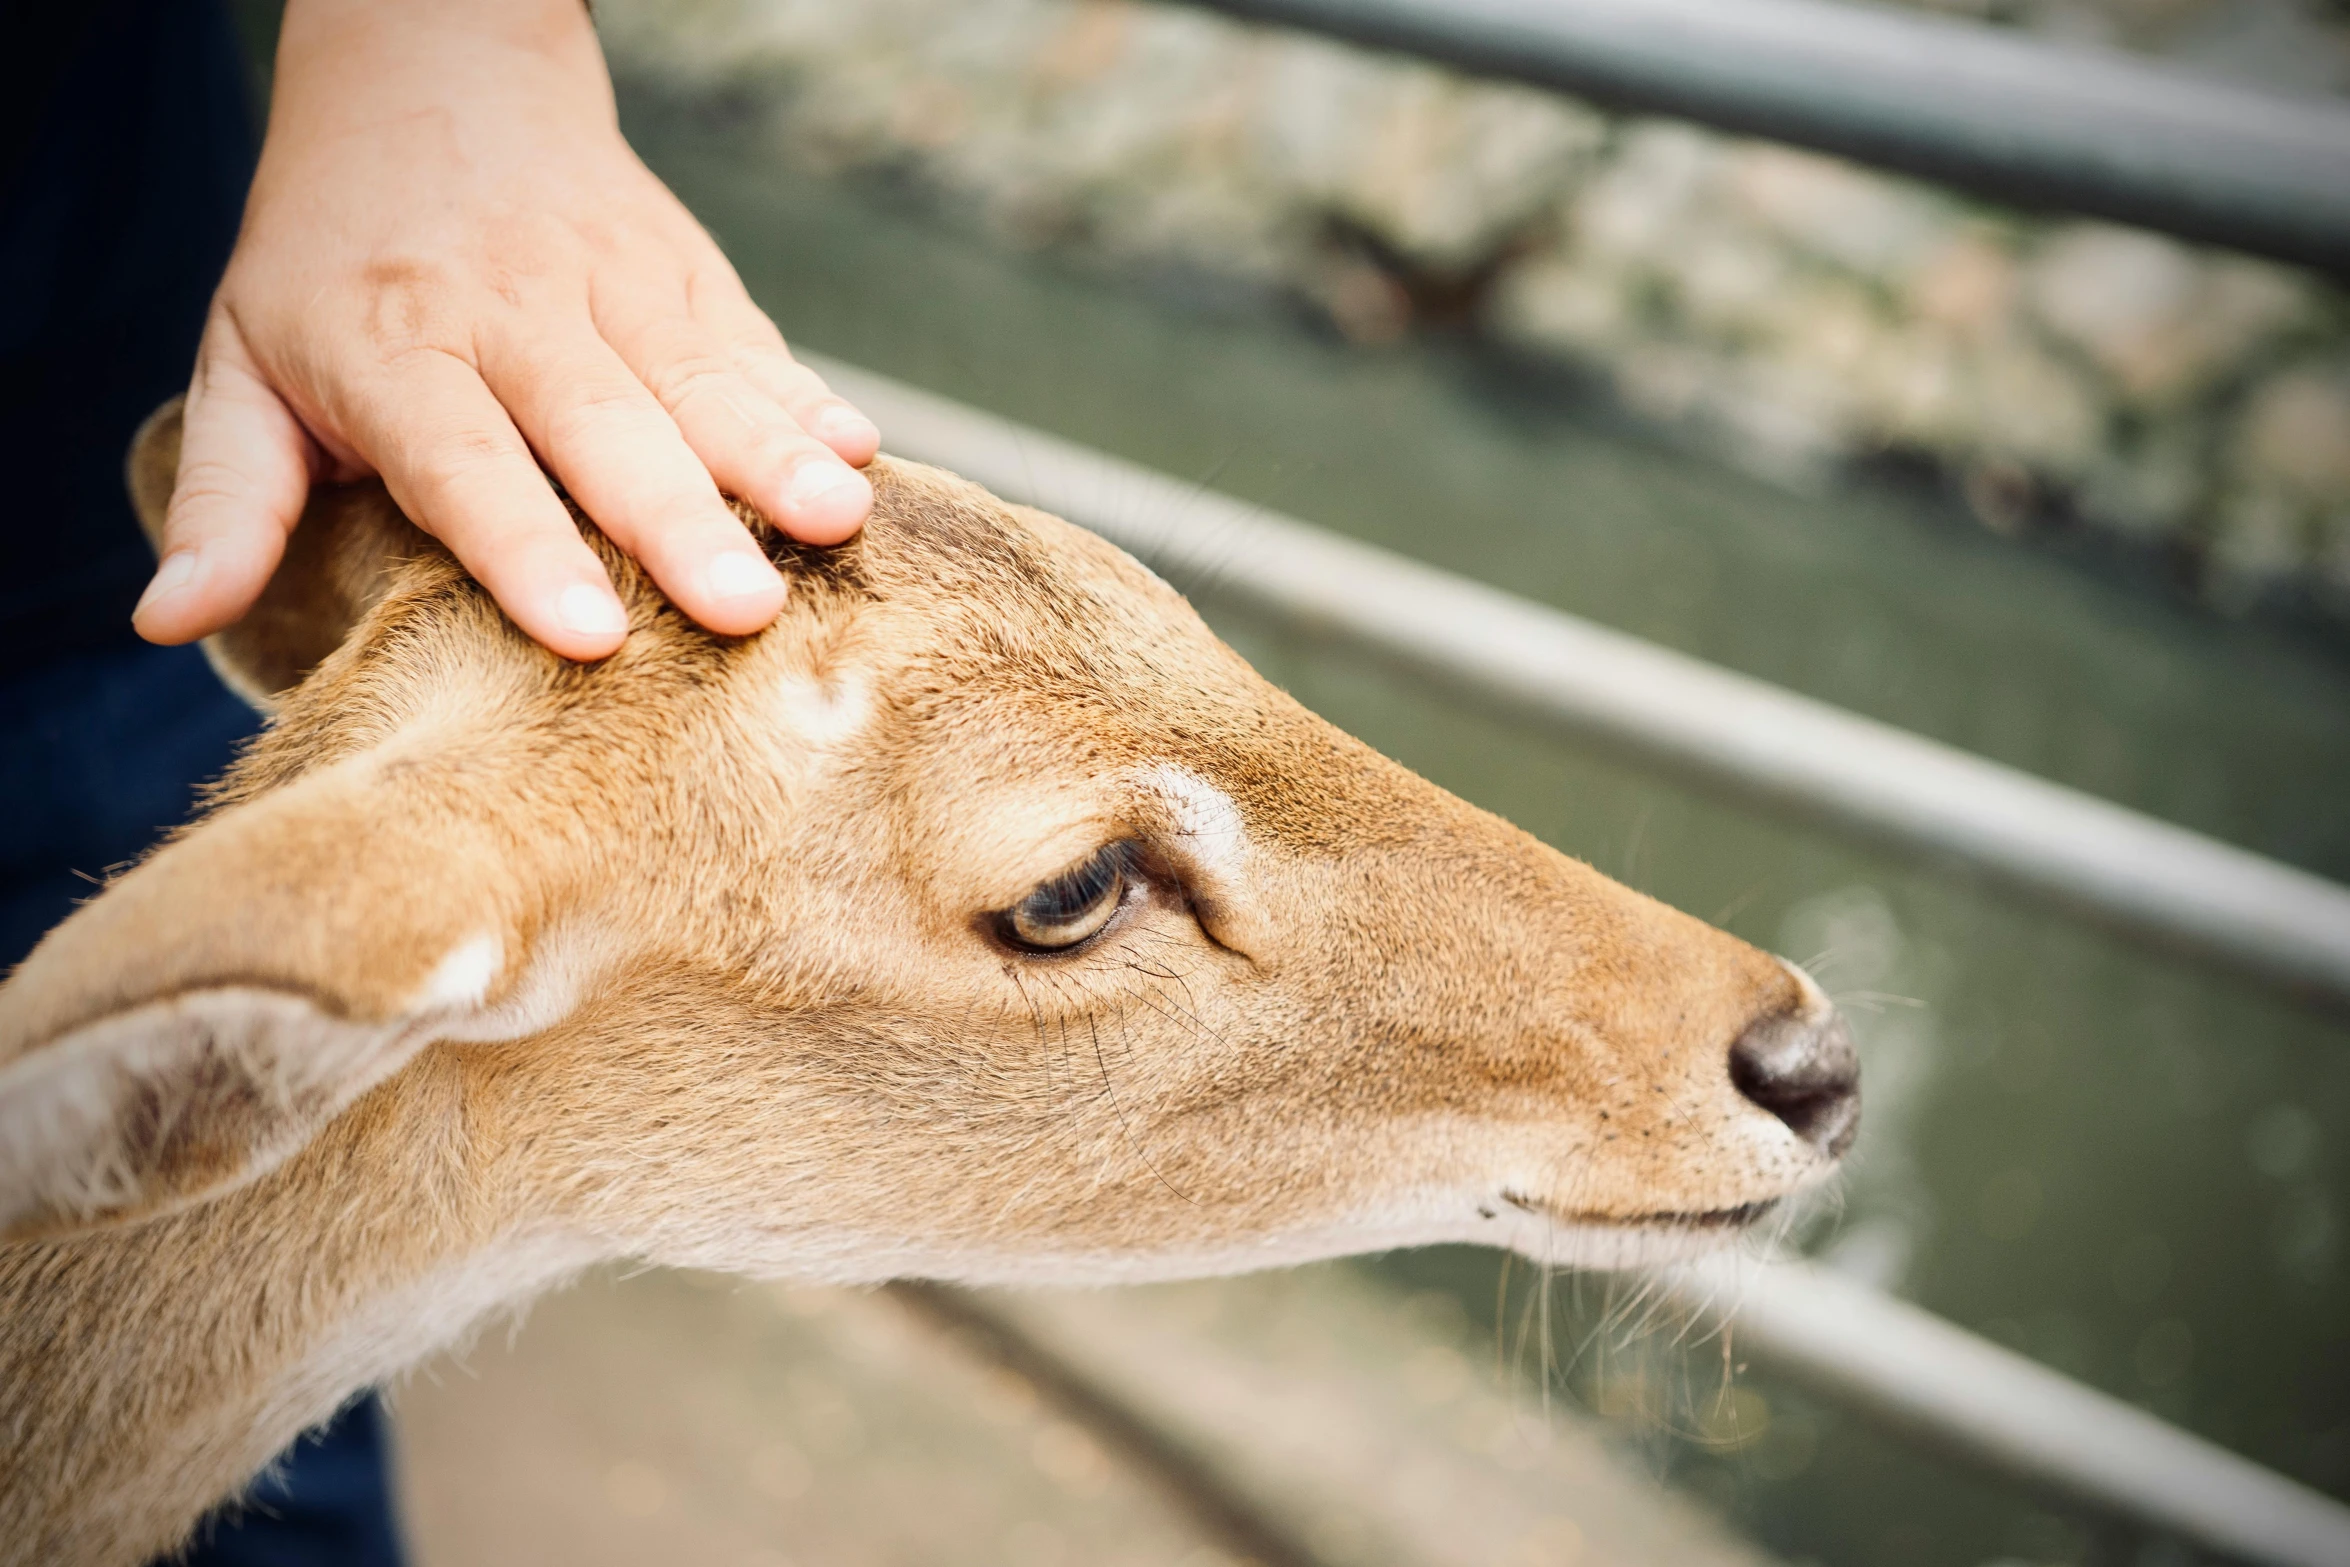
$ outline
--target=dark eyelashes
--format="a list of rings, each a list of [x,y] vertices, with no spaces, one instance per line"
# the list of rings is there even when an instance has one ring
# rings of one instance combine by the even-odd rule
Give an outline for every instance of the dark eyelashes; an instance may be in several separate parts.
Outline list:
[[[1024,910],[1040,920],[1056,922],[1074,918],[1095,905],[1129,872],[1129,855],[1125,844],[1111,845],[1077,869],[1035,891],[1023,903]]]
[[[1014,906],[994,916],[995,933],[1006,945],[1032,953],[1065,953],[1085,945],[1109,925],[1137,880],[1137,846],[1127,841],[1105,846],[1082,864],[1031,891]]]

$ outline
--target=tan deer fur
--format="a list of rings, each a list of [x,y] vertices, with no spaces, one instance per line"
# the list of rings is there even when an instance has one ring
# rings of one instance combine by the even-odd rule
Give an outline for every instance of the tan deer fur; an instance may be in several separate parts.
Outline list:
[[[0,991],[0,1562],[96,1567],[166,1549],[303,1427],[507,1307],[605,1257],[823,1280],[1114,1281],[1231,1271],[1407,1244],[1488,1240],[1563,1262],[1626,1264],[1710,1242],[1832,1164],[1731,1085],[1724,1052],[1754,1020],[1825,1007],[1797,971],[1596,873],[1377,756],[1258,678],[1168,586],[1097,537],[927,468],[880,460],[870,528],[835,551],[798,549],[746,514],[793,584],[781,622],[742,641],[699,631],[591,531],[633,613],[627,646],[600,666],[572,666],[531,644],[375,484],[319,492],[264,606],[209,647],[226,677],[275,711],[201,818],[71,916]],[[1079,952],[1039,957],[1004,946],[988,919],[1109,842],[1134,839],[1144,878],[1108,930]],[[169,409],[134,455],[134,488],[152,530],[177,457]]]

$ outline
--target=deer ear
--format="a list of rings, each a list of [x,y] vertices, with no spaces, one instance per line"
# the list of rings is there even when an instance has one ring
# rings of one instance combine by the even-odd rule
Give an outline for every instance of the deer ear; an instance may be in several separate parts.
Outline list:
[[[356,760],[223,809],[131,871],[57,927],[0,987],[0,1241],[61,1234],[157,1214],[224,1191],[269,1171],[432,1041],[516,1039],[552,1024],[572,1005],[574,969],[559,959],[510,840],[415,777]]]
[[[394,564],[431,547],[425,535],[406,520],[378,482],[371,481],[315,488],[277,569],[254,607],[235,624],[204,640],[204,651],[224,682],[261,712],[274,712],[278,697],[336,649],[382,594]],[[134,436],[126,467],[127,486],[145,533],[158,549],[179,463],[184,399],[174,398],[151,415]]]

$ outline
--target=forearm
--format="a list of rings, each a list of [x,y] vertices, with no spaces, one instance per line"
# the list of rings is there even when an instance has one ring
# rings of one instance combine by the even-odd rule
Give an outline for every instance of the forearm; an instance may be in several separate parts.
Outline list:
[[[266,153],[298,152],[321,136],[380,132],[396,120],[416,122],[401,128],[413,134],[433,134],[433,121],[452,122],[479,105],[507,112],[513,105],[576,116],[618,134],[609,77],[588,10],[575,0],[287,0],[278,47]]]

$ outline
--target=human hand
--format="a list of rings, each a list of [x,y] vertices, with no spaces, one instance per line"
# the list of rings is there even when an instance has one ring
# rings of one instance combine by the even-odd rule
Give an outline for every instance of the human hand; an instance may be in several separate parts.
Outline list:
[[[809,544],[850,537],[869,513],[876,428],[795,360],[711,239],[623,142],[602,57],[581,0],[292,0],[286,10],[269,129],[244,224],[200,346],[158,572],[133,616],[140,634],[161,643],[190,642],[240,618],[268,582],[314,481],[378,474],[410,517],[449,546],[529,636],[574,660],[608,656],[626,636],[621,603],[542,472],[542,462],[612,541],[639,560],[676,605],[714,632],[742,635],[769,625],[785,601],[785,584],[720,498],[724,487]]]

